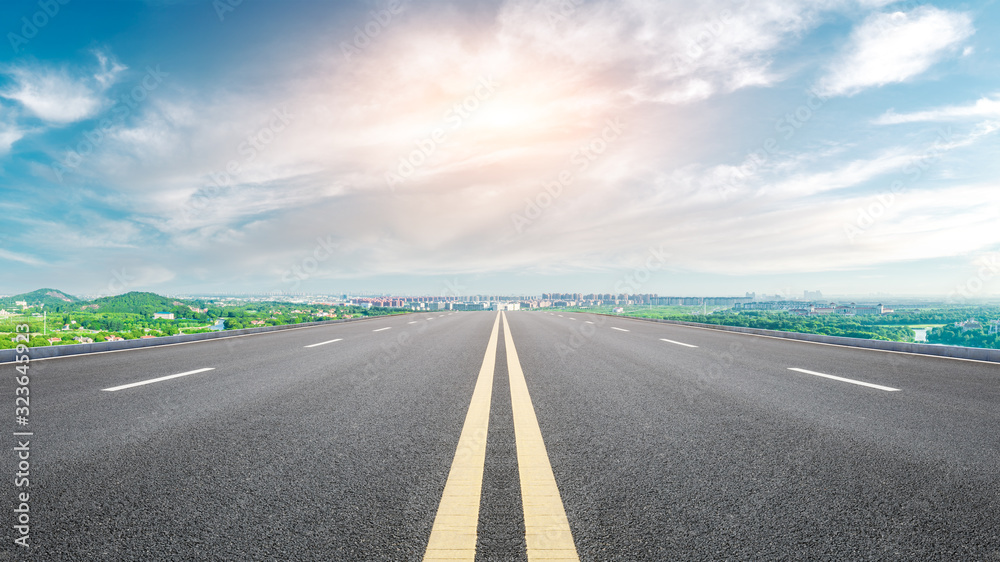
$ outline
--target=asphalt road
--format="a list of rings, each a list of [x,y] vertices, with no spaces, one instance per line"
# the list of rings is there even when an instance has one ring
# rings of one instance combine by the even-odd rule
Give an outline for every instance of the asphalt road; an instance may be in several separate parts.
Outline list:
[[[488,348],[497,313],[419,314],[139,350],[35,361],[30,364],[31,423],[19,428],[11,417],[3,459],[6,533],[0,560],[422,560],[432,535],[455,521],[437,513],[445,487],[460,460],[481,473],[481,487],[455,486],[473,502],[474,558],[481,561],[530,560],[557,551],[563,521],[579,560],[1000,560],[1000,365],[841,347],[630,320],[553,311],[505,313],[491,364]],[[493,365],[484,458],[464,454],[459,441],[484,364]],[[14,545],[16,493],[30,490],[30,549]],[[18,439],[30,439],[30,488],[14,488]],[[3,394],[13,414],[16,372],[10,364],[0,366]],[[199,372],[113,391],[108,389],[194,371]],[[527,394],[510,391],[522,371]],[[531,445],[532,431],[540,431],[545,447]]]

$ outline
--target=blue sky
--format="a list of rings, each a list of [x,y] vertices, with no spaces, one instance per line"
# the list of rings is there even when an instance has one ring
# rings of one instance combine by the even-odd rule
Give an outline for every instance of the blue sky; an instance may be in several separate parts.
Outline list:
[[[0,3],[0,284],[0,295],[48,286],[87,296],[143,289],[166,293],[267,292],[525,293],[560,291],[727,295],[752,291],[793,295],[818,288],[828,294],[953,294],[959,286],[973,297],[992,298],[1000,293],[1000,143],[1000,15],[996,3],[890,2],[883,0],[666,2],[662,1],[331,2],[201,1],[102,2],[45,0]]]

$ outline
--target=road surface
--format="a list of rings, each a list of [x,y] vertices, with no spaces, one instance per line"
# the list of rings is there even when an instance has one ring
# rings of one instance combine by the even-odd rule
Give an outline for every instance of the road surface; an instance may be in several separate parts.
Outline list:
[[[415,314],[194,343],[30,362],[30,425],[18,427],[11,416],[5,457],[7,537],[0,559],[25,560],[772,560],[1000,560],[1000,365],[868,350],[551,310]],[[30,491],[30,549],[14,545],[18,492]],[[17,447],[28,441],[31,486],[16,489]],[[15,365],[0,365],[11,409],[15,398]]]

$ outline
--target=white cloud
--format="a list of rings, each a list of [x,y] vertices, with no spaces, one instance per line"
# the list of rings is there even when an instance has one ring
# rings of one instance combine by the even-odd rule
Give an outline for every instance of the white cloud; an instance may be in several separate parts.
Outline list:
[[[48,265],[42,261],[32,256],[14,252],[0,248],[0,258],[35,266]]]
[[[9,152],[14,142],[24,137],[24,131],[12,126],[0,125],[0,155]]]
[[[103,106],[106,100],[103,95],[125,68],[104,52],[94,51],[99,67],[95,73],[85,74],[73,73],[69,69],[40,66],[15,66],[4,71],[14,82],[13,86],[0,92],[1,97],[19,102],[27,112],[47,122],[58,124],[67,124],[94,116]]]
[[[475,34],[432,18],[401,21],[346,63],[338,47],[309,61],[312,71],[289,80],[197,85],[204,91],[178,89],[143,104],[130,119],[107,133],[105,142],[73,175],[103,185],[143,228],[122,231],[121,240],[162,239],[192,267],[167,264],[183,278],[204,262],[204,270],[260,272],[266,264],[278,284],[282,272],[313,250],[317,236],[340,240],[340,246],[314,278],[464,272],[614,269],[628,266],[628,259],[664,242],[671,248],[677,266],[711,272],[825,270],[889,261],[923,247],[908,240],[890,241],[858,259],[842,232],[843,217],[855,213],[863,185],[922,156],[912,150],[883,148],[849,158],[825,149],[850,144],[834,138],[819,149],[773,159],[737,198],[723,202],[711,186],[733,169],[711,163],[731,159],[716,115],[675,106],[782,79],[772,69],[771,57],[819,22],[819,12],[836,4],[765,3],[725,17],[719,34],[711,22],[728,3],[701,4],[687,11],[653,2],[586,3],[564,18],[550,22],[534,3],[508,2],[489,31]],[[516,233],[511,217],[563,170],[572,170],[575,179],[524,234]],[[391,192],[383,177],[437,127],[447,128],[447,136],[404,185]],[[621,117],[626,132],[583,171],[570,157],[599,134],[607,119]],[[496,79],[496,93],[453,130],[444,112],[471,96],[484,75]],[[275,108],[287,105],[295,120],[247,158],[244,142],[270,125]],[[232,160],[240,166],[224,189],[211,187]],[[912,195],[913,208],[936,205],[936,196]],[[953,224],[931,219],[925,223],[948,231],[952,242]],[[709,145],[690,157],[697,143]],[[995,241],[989,236],[965,245]],[[75,247],[82,242],[60,233]]]
[[[924,111],[902,114],[898,114],[890,110],[875,120],[876,124],[886,125],[908,123],[934,121],[946,121],[983,118],[1000,118],[1000,99],[990,99],[985,97],[978,100],[974,104],[961,106],[948,106]]]
[[[155,224],[171,232],[216,221],[228,225],[284,209],[302,207],[353,192],[388,190],[383,177],[435,127],[444,126],[450,135],[402,189],[437,196],[473,184],[501,186],[531,184],[563,167],[581,140],[594,135],[608,117],[643,120],[642,105],[680,105],[738,89],[772,83],[771,55],[818,22],[820,11],[841,4],[775,1],[743,6],[720,0],[681,9],[646,0],[584,3],[553,19],[566,4],[514,1],[503,4],[490,31],[469,38],[464,28],[433,17],[394,24],[393,30],[345,63],[338,47],[335,56],[317,54],[317,73],[296,79],[294,91],[222,90],[203,95],[180,95],[147,103],[135,119],[109,133],[102,149],[74,171],[133,193],[155,192]],[[265,123],[273,106],[287,103],[300,117],[249,163],[238,151],[241,143]],[[448,108],[472,94],[480,78],[489,75],[497,81],[497,93],[455,131],[442,117]],[[241,162],[240,173],[233,177],[233,190],[217,191],[210,207],[179,220],[177,216],[233,159]],[[481,181],[482,170],[491,168],[492,181]]]
[[[50,250],[71,248],[75,251],[99,249],[119,249],[136,248],[142,232],[133,222],[126,220],[113,220],[105,219],[90,211],[80,211],[72,218],[72,224],[62,221],[43,219],[32,219],[21,221],[28,227],[27,234],[37,239],[36,247],[43,247]]]
[[[759,189],[758,193],[766,193],[777,196],[781,195],[805,196],[857,186],[884,174],[902,169],[908,165],[921,160],[921,155],[899,149],[891,149],[873,158],[855,160],[842,164],[834,170],[824,171],[812,171],[796,174],[784,180],[766,184]]]
[[[774,55],[795,42],[801,34],[818,24],[823,12],[849,3],[836,1],[822,2],[768,1],[743,4],[721,1],[700,2],[685,5],[683,10],[671,2],[643,0],[584,3],[553,1],[538,2],[517,0],[505,3],[498,17],[500,39],[506,44],[519,46],[545,58],[551,58],[599,76],[613,76],[622,81],[621,90],[637,101],[682,104],[703,100],[717,94],[755,86],[767,86],[782,80],[771,68]]]
[[[13,144],[25,136],[29,131],[24,127],[17,124],[18,118],[18,112],[10,107],[0,104],[0,156],[9,152]]]
[[[3,97],[20,102],[28,112],[46,121],[57,123],[71,123],[94,115],[101,106],[101,98],[83,82],[70,78],[65,71],[46,69],[15,69],[10,74],[18,84],[15,88],[2,93]]]
[[[16,125],[13,113],[2,105],[0,105],[0,155],[6,154],[11,148],[13,144],[24,136],[26,131]]]
[[[123,272],[127,273],[126,281],[128,284],[128,290],[134,290],[138,288],[154,286],[173,280],[176,276],[175,272],[165,267],[156,265],[139,265],[141,266],[123,268]]]
[[[100,67],[99,71],[94,74],[95,80],[105,89],[114,84],[117,78],[118,74],[127,69],[127,67],[118,62],[114,57],[102,51],[93,51],[93,53],[98,60]]]
[[[908,12],[881,13],[870,16],[852,32],[848,45],[828,69],[827,74],[819,81],[818,90],[827,95],[853,95],[867,88],[903,82],[923,73],[975,32],[969,15],[930,7],[922,7]]]
[[[739,200],[750,198],[802,198],[842,190],[862,188],[868,183],[889,173],[909,179],[919,168],[921,176],[950,152],[971,146],[1000,129],[1000,122],[987,121],[962,134],[956,133],[950,129],[938,131],[934,140],[907,147],[900,146],[884,148],[873,155],[848,160],[843,153],[844,147],[784,156],[782,159],[774,158],[751,168],[747,167],[749,159],[738,166],[720,165],[709,170],[697,181],[705,190]],[[750,175],[740,169],[754,169]],[[827,161],[834,164],[824,166]]]

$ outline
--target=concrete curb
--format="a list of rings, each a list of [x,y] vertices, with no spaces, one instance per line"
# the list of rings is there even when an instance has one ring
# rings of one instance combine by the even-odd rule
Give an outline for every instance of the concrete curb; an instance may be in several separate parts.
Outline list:
[[[36,360],[92,353],[135,349],[232,337],[317,326],[377,319],[398,315],[391,315],[322,321],[263,327],[194,334],[167,336],[148,339],[127,340],[118,342],[105,342],[85,344],[73,344],[28,348],[27,354],[31,361]],[[2,349],[0,353],[0,364],[13,363],[18,355],[16,349]]]
[[[837,345],[862,348],[955,358],[1000,363],[1000,349],[994,349],[898,342],[791,332],[743,327],[729,326],[672,320],[634,317],[599,313],[589,313],[609,317],[663,323],[717,330]]]

